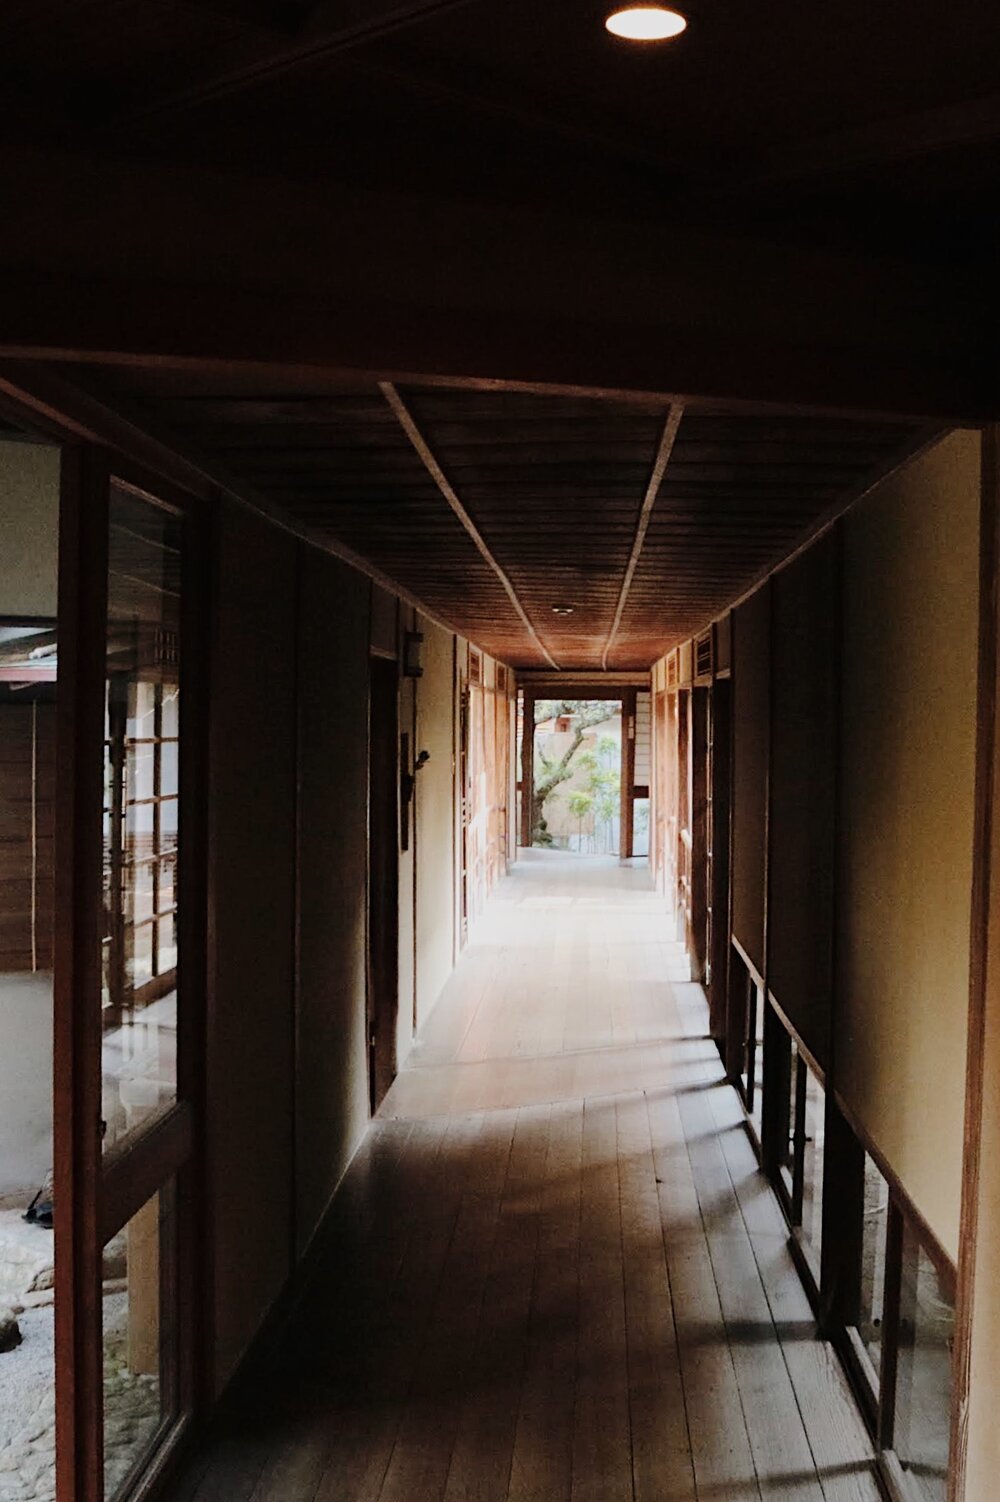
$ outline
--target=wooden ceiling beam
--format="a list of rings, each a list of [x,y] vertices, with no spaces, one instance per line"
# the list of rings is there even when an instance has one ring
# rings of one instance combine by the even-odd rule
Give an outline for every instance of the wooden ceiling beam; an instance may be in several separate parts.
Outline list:
[[[500,582],[535,646],[553,669],[559,670],[559,665],[548,650],[525,610],[508,576],[495,557],[445,475],[414,419],[392,382],[379,382],[380,389],[402,428],[444,499]]]
[[[668,410],[637,522],[635,534],[612,625],[602,651],[601,662],[602,669],[607,670],[608,658],[619,630],[634,576],[638,566],[653,510],[670,460],[683,414],[683,404],[675,401]]]
[[[475,0],[326,0],[297,7],[284,7],[285,28],[264,39],[257,36],[205,70],[166,86],[162,93],[124,102],[120,108],[110,107],[101,122],[105,128],[162,118],[235,94],[292,71],[369,43],[400,29],[471,3]],[[255,5],[248,11],[248,21],[259,15],[260,7]],[[274,6],[276,18],[282,17],[282,8]],[[240,6],[233,0],[233,9],[238,12]]]
[[[968,100],[909,115],[898,115],[798,141],[775,151],[718,189],[722,194],[741,193],[834,176],[841,177],[943,152],[982,145],[1000,139],[1000,94]]]
[[[16,149],[1,156],[0,186],[6,214],[0,253],[0,353],[16,357],[66,357],[105,363],[215,364],[216,369],[275,366],[306,384],[334,377],[466,381],[479,392],[506,386],[649,393],[662,409],[673,398],[772,403],[790,409],[978,422],[998,416],[997,356],[989,319],[995,293],[987,278],[948,276],[916,261],[808,248],[676,223],[648,223],[477,199],[469,201],[366,187],[177,167],[102,154]],[[407,246],[406,276],[400,276],[399,245]]]

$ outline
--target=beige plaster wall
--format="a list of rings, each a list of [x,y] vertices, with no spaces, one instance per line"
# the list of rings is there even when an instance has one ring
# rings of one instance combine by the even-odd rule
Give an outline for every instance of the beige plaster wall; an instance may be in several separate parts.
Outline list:
[[[454,939],[454,869],[456,814],[454,772],[455,744],[455,709],[453,685],[454,636],[422,617],[418,628],[424,633],[422,678],[418,681],[416,752],[427,750],[431,757],[418,776],[415,800],[417,879],[416,906],[417,968],[417,1018],[421,1025],[432,1010],[452,968]]]
[[[979,436],[957,431],[875,491],[845,520],[841,788],[836,953],[838,1025],[837,1076],[839,1091],[948,1253],[957,1256],[962,1156],[968,993],[977,664]]]

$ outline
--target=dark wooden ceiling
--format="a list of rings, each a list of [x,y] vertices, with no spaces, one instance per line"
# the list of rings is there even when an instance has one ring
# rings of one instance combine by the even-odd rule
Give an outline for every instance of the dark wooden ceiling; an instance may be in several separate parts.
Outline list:
[[[975,0],[827,0],[822,6],[795,0],[677,0],[691,21],[686,34],[665,46],[638,47],[609,36],[603,24],[612,0],[11,0],[0,9],[0,205],[0,357],[260,361],[338,370],[544,383],[979,421],[1000,413],[996,259],[1000,244],[1000,8]]]
[[[103,395],[128,403],[130,414],[241,493],[287,516],[320,541],[343,545],[425,604],[430,611],[501,659],[519,667],[643,669],[664,651],[702,628],[834,509],[844,505],[926,434],[912,424],[736,410],[703,403],[672,404],[624,398],[326,381],[321,390],[262,376],[234,379],[134,370],[103,383]]]
[[[932,424],[1000,417],[997,254],[1000,249],[1000,8],[975,0],[756,1],[679,0],[690,29],[668,46],[635,47],[607,35],[603,0],[11,0],[0,13],[0,204],[0,357],[59,360],[220,473],[321,539],[337,540],[507,662],[587,668],[641,666],[707,621]]]
[[[727,221],[734,211],[807,238],[890,244],[933,254],[963,238],[966,250],[988,256],[988,246],[969,232],[995,226],[1000,130],[1000,9],[977,0],[952,0],[946,9],[928,0],[759,1],[750,9],[719,0],[681,0],[690,29],[670,45],[642,48],[609,38],[602,25],[610,0],[87,0],[7,0],[0,23],[0,77],[7,139],[100,144],[130,155],[452,191],[582,203],[627,204],[656,217],[697,201],[700,211]],[[916,183],[900,166],[920,162]]]
[[[607,0],[130,0],[8,0],[0,20],[0,78],[8,139],[99,144],[129,155],[413,186],[472,194],[630,204],[656,216],[697,199],[702,211],[726,220],[736,211],[801,236],[918,246],[930,254],[963,235],[968,249],[989,254],[967,231],[994,226],[1000,128],[1000,10],[979,0],[952,0],[946,11],[926,0],[831,0],[821,7],[794,0],[761,0],[749,10],[720,0],[684,0],[690,30],[666,47],[635,47],[607,37]],[[914,160],[922,164],[915,184],[899,167]]]

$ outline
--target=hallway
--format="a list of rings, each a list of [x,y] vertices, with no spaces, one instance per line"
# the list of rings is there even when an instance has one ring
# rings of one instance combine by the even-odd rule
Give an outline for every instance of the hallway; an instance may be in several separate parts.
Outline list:
[[[649,889],[646,868],[533,851],[504,880],[343,1182],[315,1276],[278,1351],[227,1407],[212,1443],[175,1489],[176,1502],[519,1502],[777,1498],[877,1502],[870,1445],[834,1355],[816,1339],[777,1203],[758,1172],[735,1095],[723,1083],[700,988],[688,982],[683,948],[668,939],[663,902]]]

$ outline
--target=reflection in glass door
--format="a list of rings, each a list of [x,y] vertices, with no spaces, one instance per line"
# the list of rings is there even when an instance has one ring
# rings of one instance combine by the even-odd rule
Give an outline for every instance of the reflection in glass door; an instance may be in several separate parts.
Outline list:
[[[110,497],[108,579],[104,829],[104,909],[102,1013],[103,1113],[104,1146],[107,1153],[143,1130],[177,1101],[177,868],[179,844],[180,650],[183,519],[115,486]]]
[[[178,1090],[179,959],[178,946],[182,628],[185,522],[183,514],[114,483],[109,496],[106,646],[102,970],[101,1125],[105,1162],[119,1185],[117,1213],[103,1226],[102,1301],[104,1496],[108,1502],[126,1492],[180,1416],[177,1321],[179,1262],[176,1177],[190,1149],[191,1126]],[[141,1144],[157,1128],[167,1157],[151,1163]]]

